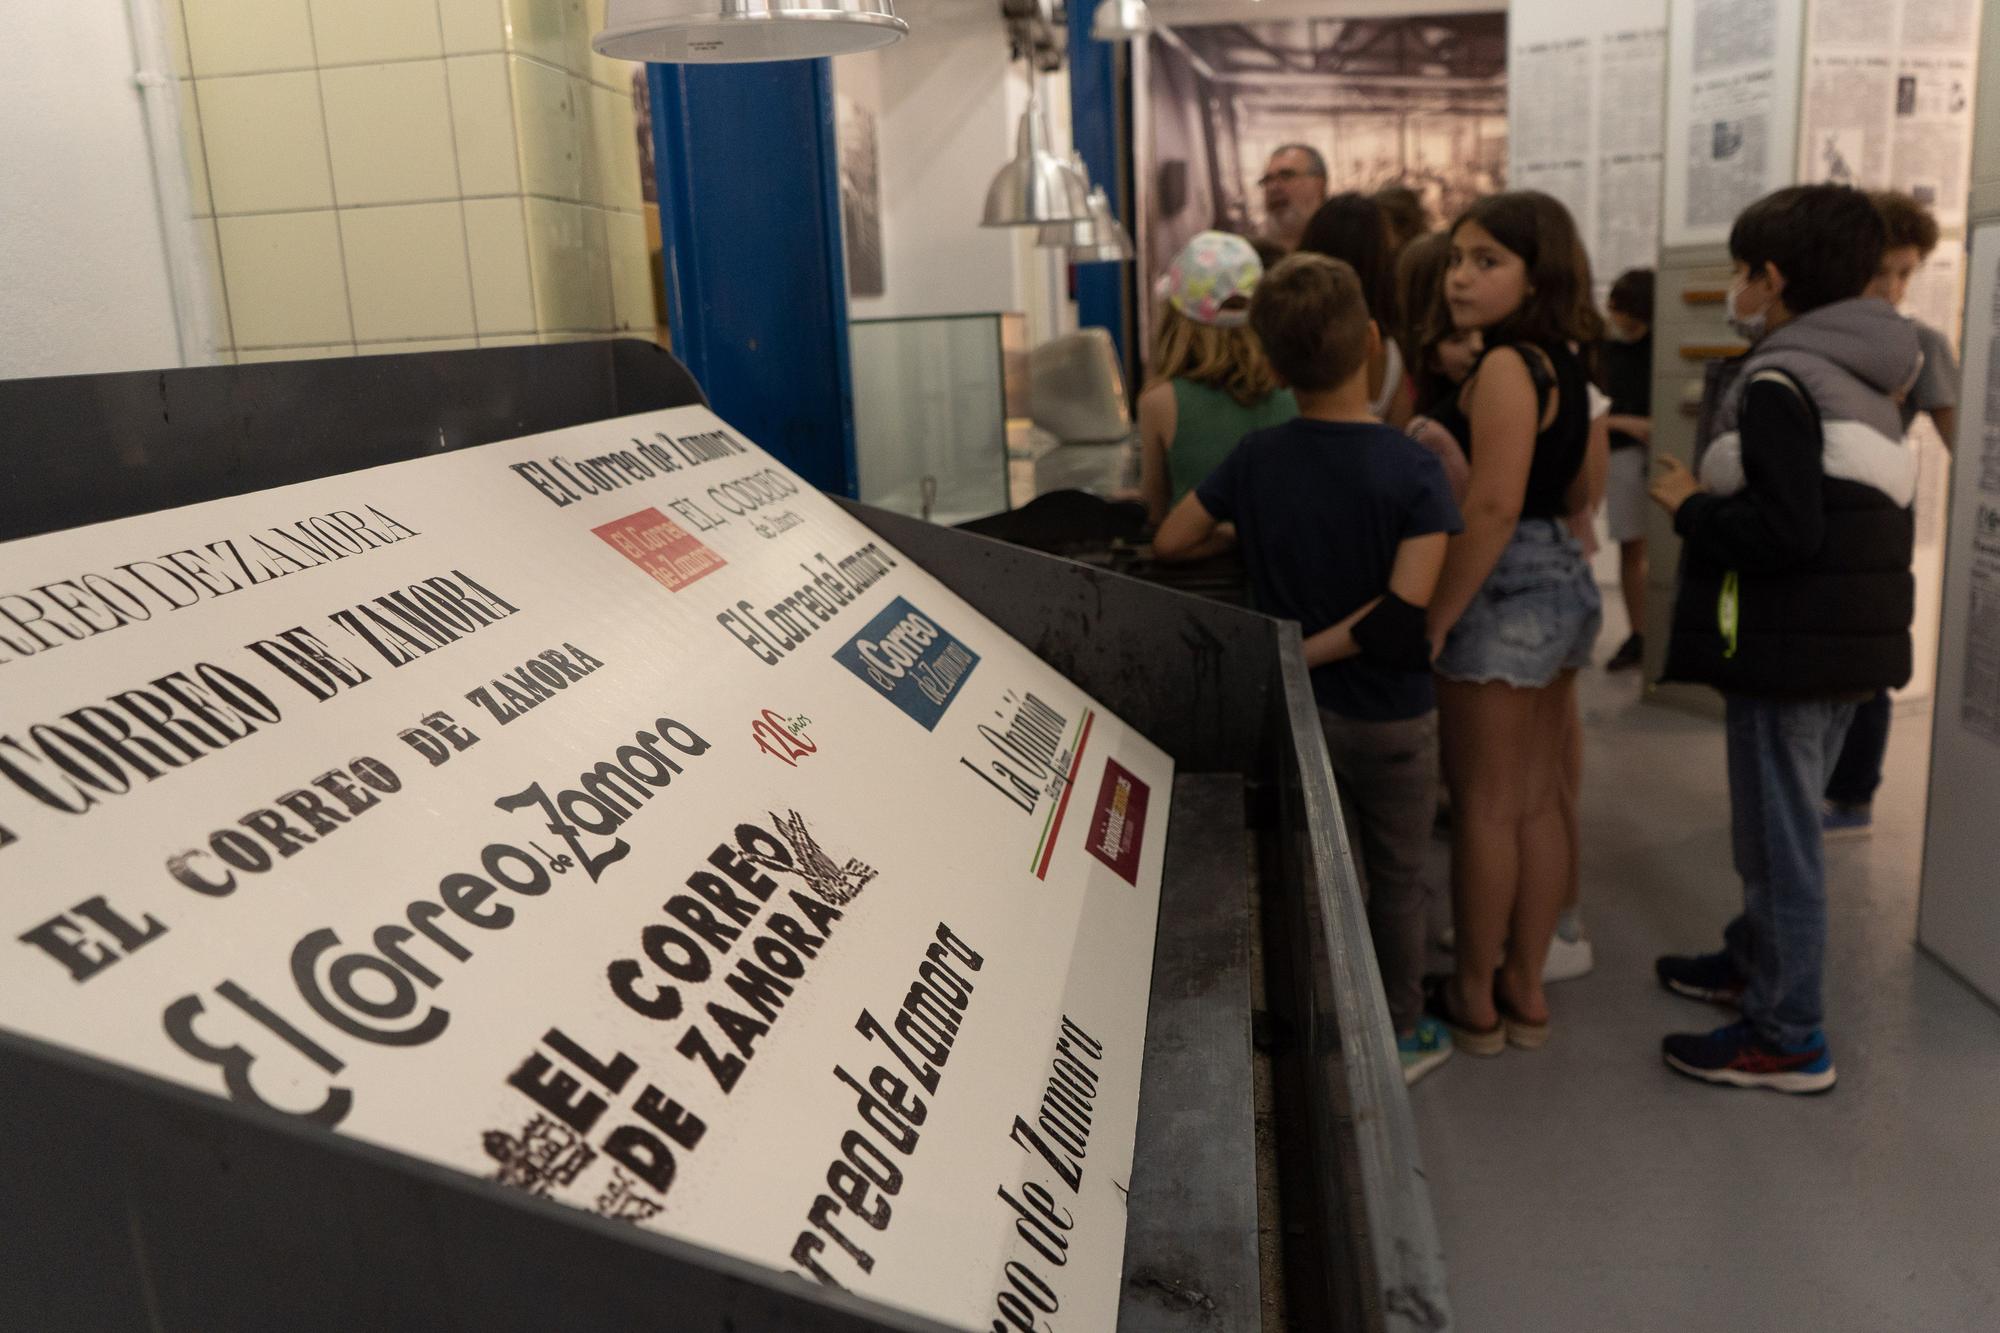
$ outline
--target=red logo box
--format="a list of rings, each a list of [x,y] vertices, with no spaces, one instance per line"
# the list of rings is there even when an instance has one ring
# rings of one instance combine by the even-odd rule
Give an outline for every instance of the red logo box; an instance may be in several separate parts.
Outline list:
[[[1143,838],[1149,791],[1147,784],[1125,769],[1114,759],[1107,759],[1087,840],[1087,850],[1135,888]]]
[[[655,508],[648,508],[593,529],[594,533],[671,591],[678,591],[726,564],[725,560]]]

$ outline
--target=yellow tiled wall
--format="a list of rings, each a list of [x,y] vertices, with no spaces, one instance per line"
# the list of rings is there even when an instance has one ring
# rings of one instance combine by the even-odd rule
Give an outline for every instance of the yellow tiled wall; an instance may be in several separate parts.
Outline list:
[[[162,0],[173,37],[194,206],[212,263],[219,358],[246,361],[499,345],[619,334],[653,337],[657,327],[631,93],[634,64],[597,57],[587,42],[602,25],[604,0]]]

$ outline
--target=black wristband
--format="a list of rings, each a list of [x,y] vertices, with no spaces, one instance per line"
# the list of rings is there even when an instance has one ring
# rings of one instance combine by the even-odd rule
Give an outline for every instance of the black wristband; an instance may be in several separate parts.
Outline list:
[[[1412,605],[1391,591],[1386,593],[1373,609],[1355,624],[1352,635],[1362,654],[1395,670],[1426,671],[1430,665],[1430,648],[1427,633],[1427,614],[1424,608]]]

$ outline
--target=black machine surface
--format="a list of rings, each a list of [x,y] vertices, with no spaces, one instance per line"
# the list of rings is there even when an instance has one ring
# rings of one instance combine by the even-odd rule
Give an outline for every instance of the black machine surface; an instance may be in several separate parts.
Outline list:
[[[1120,1330],[1441,1330],[1451,1326],[1438,1241],[1295,626],[1121,576],[854,505],[855,515],[1172,754],[1176,765],[1130,1199]],[[25,1328],[424,1329],[930,1330],[943,1326],[750,1264],[0,1031],[0,1172],[12,1225],[0,1281],[0,1325]],[[653,344],[625,341],[0,382],[0,541],[704,399],[682,365]]]

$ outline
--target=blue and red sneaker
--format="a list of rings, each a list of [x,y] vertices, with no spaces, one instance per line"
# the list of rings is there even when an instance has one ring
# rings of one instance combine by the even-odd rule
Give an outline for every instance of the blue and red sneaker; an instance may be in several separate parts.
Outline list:
[[[1662,1040],[1662,1053],[1666,1064],[1676,1072],[1711,1083],[1746,1088],[1762,1088],[1793,1094],[1814,1094],[1829,1091],[1836,1082],[1836,1072],[1824,1034],[1816,1030],[1807,1041],[1793,1048],[1772,1044],[1759,1037],[1747,1023],[1736,1023],[1705,1034],[1671,1034]]]

